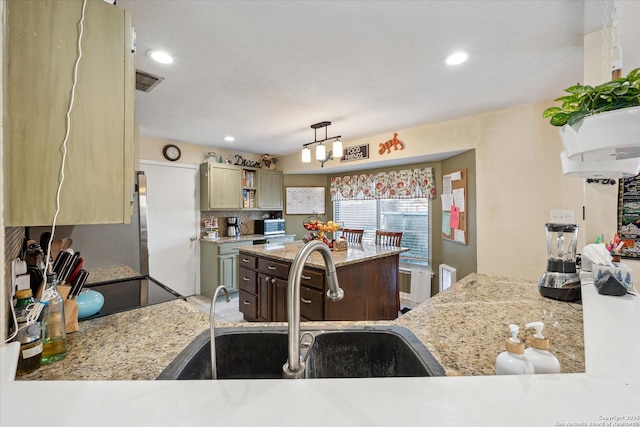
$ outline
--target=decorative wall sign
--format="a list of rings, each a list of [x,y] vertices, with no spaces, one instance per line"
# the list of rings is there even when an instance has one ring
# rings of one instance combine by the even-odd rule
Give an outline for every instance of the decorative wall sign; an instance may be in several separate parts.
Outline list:
[[[358,160],[365,159],[369,158],[369,144],[364,144],[358,146],[348,147],[344,149],[343,156],[340,160],[340,162],[345,162]]]
[[[235,156],[236,160],[235,165],[249,167],[256,168],[260,168],[261,166],[261,162],[252,161],[252,160],[245,159],[241,156],[236,154]]]
[[[619,180],[618,220],[618,234],[621,240],[625,242],[621,250],[621,256],[626,257],[640,258],[640,174],[634,177]]]
[[[385,152],[391,154],[391,150],[392,146],[394,150],[403,150],[404,148],[404,143],[397,138],[398,133],[394,133],[394,134],[393,138],[383,143],[379,143],[380,147],[379,154],[381,155],[385,153]]]

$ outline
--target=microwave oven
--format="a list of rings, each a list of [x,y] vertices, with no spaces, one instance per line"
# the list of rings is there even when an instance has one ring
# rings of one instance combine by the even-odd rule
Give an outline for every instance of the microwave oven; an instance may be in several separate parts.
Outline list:
[[[272,235],[285,233],[285,219],[263,219],[261,220],[256,220],[254,224],[254,230],[255,234]]]

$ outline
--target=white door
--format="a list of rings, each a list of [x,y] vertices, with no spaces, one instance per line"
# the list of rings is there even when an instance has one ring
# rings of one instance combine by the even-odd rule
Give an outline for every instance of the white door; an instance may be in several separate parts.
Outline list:
[[[197,271],[197,238],[199,227],[199,208],[197,204],[197,187],[199,172],[197,166],[164,163],[148,161],[141,161],[141,168],[147,177],[148,235],[149,275],[182,295],[187,296],[199,293]]]

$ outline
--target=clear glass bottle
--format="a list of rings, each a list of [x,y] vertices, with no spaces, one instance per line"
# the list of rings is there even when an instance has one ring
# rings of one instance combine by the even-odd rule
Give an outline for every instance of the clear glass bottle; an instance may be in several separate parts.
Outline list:
[[[57,291],[57,278],[55,273],[48,273],[46,286],[42,298],[45,302],[44,315],[42,323],[43,338],[43,348],[41,360],[42,364],[48,364],[65,358],[67,353],[65,315],[64,310],[64,300]]]

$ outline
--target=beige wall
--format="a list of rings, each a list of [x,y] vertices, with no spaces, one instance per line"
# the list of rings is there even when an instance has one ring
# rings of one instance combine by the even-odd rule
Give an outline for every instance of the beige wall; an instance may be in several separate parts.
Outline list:
[[[546,250],[543,224],[549,221],[550,209],[574,210],[579,224],[583,205],[582,180],[563,177],[559,157],[561,142],[556,129],[542,118],[542,111],[552,103],[545,102],[526,105],[455,120],[398,131],[398,137],[405,143],[405,150],[392,152],[388,157],[408,164],[415,163],[415,157],[466,149],[474,149],[476,173],[477,272],[537,280],[546,267]],[[345,147],[369,143],[371,150],[390,137],[385,134],[359,140],[344,142]],[[285,173],[302,169],[298,153],[282,159]],[[323,172],[332,173],[338,162],[326,163]],[[372,153],[371,162],[381,159]],[[434,234],[441,225],[434,223]],[[312,163],[310,167],[320,168]]]
[[[224,160],[228,156],[232,163],[236,162],[235,154],[239,154],[245,159],[255,161],[260,161],[261,156],[257,154],[253,154],[241,153],[227,148],[213,147],[207,147],[186,142],[169,140],[160,138],[146,136],[137,134],[138,157],[136,164],[139,164],[139,159],[150,160],[162,162],[168,162],[163,156],[163,147],[167,144],[173,144],[178,146],[181,150],[181,158],[176,162],[178,163],[198,165],[204,161],[204,157],[207,152],[214,151],[218,156],[222,155]]]

